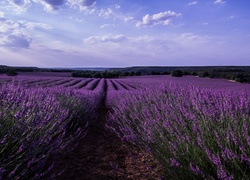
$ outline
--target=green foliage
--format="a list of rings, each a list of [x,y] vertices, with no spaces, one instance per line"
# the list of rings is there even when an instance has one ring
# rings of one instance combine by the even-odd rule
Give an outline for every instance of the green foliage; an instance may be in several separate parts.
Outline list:
[[[199,74],[196,72],[192,72],[191,75],[193,76],[197,76]]]
[[[153,71],[149,74],[152,75],[161,75],[161,73],[156,71]]]
[[[209,77],[209,75],[210,75],[208,71],[204,71],[206,72],[199,72],[198,75],[200,77]]]
[[[11,68],[9,68],[6,73],[6,75],[11,76],[17,76],[18,74],[15,69]]]
[[[133,72],[132,70],[130,73],[130,76],[134,76],[135,74],[134,70]]]
[[[173,70],[171,74],[172,76],[173,77],[182,77],[183,76],[183,72],[180,70],[174,70],[174,72]]]
[[[161,75],[168,75],[172,74],[168,71],[165,71],[161,72]]]
[[[219,78],[221,78],[233,80],[237,82],[244,83],[249,83],[250,81],[250,72],[242,69],[232,68],[215,68],[208,71],[202,71],[198,72],[198,76],[201,77]]]
[[[229,79],[232,79],[236,81],[236,82],[245,83],[250,82],[250,74],[239,73],[237,74],[231,75],[233,76]]]
[[[135,76],[140,76],[141,74],[141,72],[137,71],[135,72]]]
[[[141,74],[141,72],[139,71],[123,72],[114,70],[110,71],[92,71],[86,70],[88,71],[76,71],[72,73],[72,77],[76,77],[93,78],[119,78],[121,76],[140,76]]]
[[[127,72],[123,72],[122,71],[121,76],[129,76],[129,72],[125,71]]]

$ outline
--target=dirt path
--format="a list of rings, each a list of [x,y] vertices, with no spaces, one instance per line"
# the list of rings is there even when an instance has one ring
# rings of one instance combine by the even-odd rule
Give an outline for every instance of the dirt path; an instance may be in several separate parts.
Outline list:
[[[103,180],[107,180],[120,179],[118,180],[129,179],[141,180],[144,179],[161,179],[159,175],[160,171],[159,165],[153,160],[151,156],[134,146],[128,143],[122,142],[113,134],[112,134],[105,129],[105,122],[107,115],[107,110],[104,104],[98,109],[98,122],[94,123],[89,129],[87,134],[79,144],[79,146],[73,151],[71,153],[60,158],[55,166],[56,169],[65,169],[63,173],[59,176],[54,179],[61,180]]]

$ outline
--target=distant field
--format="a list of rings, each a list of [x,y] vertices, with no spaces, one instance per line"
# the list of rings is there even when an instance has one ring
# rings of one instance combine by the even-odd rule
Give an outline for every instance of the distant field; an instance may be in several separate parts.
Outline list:
[[[114,79],[110,79],[115,82],[117,81],[128,84],[133,85],[138,88],[139,87],[147,86],[151,84],[166,83],[170,82],[179,83],[185,85],[191,85],[198,86],[203,88],[218,89],[228,89],[238,91],[238,90],[243,91],[247,91],[249,94],[250,84],[243,84],[224,79],[206,78],[202,78],[193,76],[173,77],[169,75],[149,75],[145,76],[125,77]],[[11,77],[4,75],[0,75],[0,82],[9,81],[13,79],[18,81],[20,80],[29,83],[35,80],[45,82],[44,80],[55,79],[55,81],[45,83],[44,86],[49,85],[49,86],[56,85],[58,83],[62,86],[64,86],[64,83],[59,81],[64,80],[74,81],[74,79],[78,79],[78,82],[74,83],[72,82],[75,88],[79,84],[83,83],[83,80],[81,83],[80,79],[91,79],[89,78],[72,78],[71,73],[53,72],[22,72],[17,76]],[[124,89],[120,87],[121,90]],[[36,83],[39,84],[39,82]]]

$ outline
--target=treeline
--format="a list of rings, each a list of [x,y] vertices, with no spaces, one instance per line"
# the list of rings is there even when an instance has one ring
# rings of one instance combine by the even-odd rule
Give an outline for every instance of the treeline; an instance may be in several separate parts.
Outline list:
[[[250,81],[250,71],[245,71],[241,69],[214,69],[210,71],[207,71],[199,72],[198,75],[200,77],[219,78],[222,78],[237,81],[235,82],[245,83],[249,83]]]
[[[135,72],[133,71],[129,72],[113,71],[94,71],[87,70],[83,71],[78,71],[72,72],[72,77],[76,77],[93,78],[116,78],[124,76],[139,76],[142,74],[139,72]]]
[[[48,68],[26,67],[13,67],[2,65],[0,65],[0,74],[2,73],[12,76],[18,75],[18,72],[71,72],[72,77],[98,78],[115,78],[129,76],[152,75],[170,75],[170,74],[174,77],[181,77],[184,75],[192,75],[202,77],[217,78],[221,78],[228,79],[243,83],[250,83],[250,66],[202,66],[170,67],[165,67],[161,66],[157,67],[137,67],[117,68],[113,68],[100,71],[100,68],[92,68],[95,70],[76,70],[68,68]]]
[[[40,71],[40,69],[36,67],[12,67],[8,66],[0,65],[0,74],[5,74],[9,76],[14,76],[18,75],[18,72],[36,72]]]
[[[72,77],[76,77],[93,78],[116,78],[128,76],[133,76],[150,75],[170,75],[171,73],[172,72],[164,71],[160,72],[156,71],[151,71],[150,73],[144,74],[142,72],[138,71],[118,71],[114,70],[108,71],[96,71],[86,70],[83,70],[79,71],[75,71],[72,73]]]
[[[73,72],[73,70],[71,69],[60,69],[46,68],[40,68],[40,72]]]
[[[4,66],[1,65],[0,68],[0,74],[5,74],[9,76],[14,76],[18,75],[17,71],[13,68],[12,67]]]
[[[151,75],[170,75],[174,77],[181,77],[185,75],[190,75],[202,77],[217,78],[221,78],[233,80],[242,83],[249,83],[250,81],[250,71],[244,70],[246,69],[228,68],[214,68],[202,70],[198,68],[197,69],[193,68],[195,69],[184,69],[186,70],[180,69],[176,69],[170,72],[168,71],[152,71],[145,74],[139,71],[133,71],[127,72],[129,71],[122,71],[124,72],[114,70],[110,71],[89,71],[91,70],[83,71],[76,71],[72,73],[72,77],[97,78],[117,78],[126,76],[130,76]]]
[[[72,69],[68,69],[64,68],[66,69],[54,68],[46,68],[30,67],[14,67],[10,66],[0,65],[0,74],[5,74],[9,76],[14,76],[18,75],[18,72],[73,72],[73,70]]]
[[[172,72],[175,70],[180,70],[184,72],[190,73],[197,72],[195,73],[206,71],[210,71],[214,69],[239,69],[245,71],[249,71],[250,73],[250,66],[133,66],[133,67],[116,68],[112,68],[108,69],[110,71],[114,70],[123,72],[127,71],[128,72],[134,71],[134,72],[138,71],[142,73],[142,75],[148,75],[153,73],[151,72],[161,73],[165,71],[166,72]]]
[[[204,71],[195,71],[191,72],[179,70],[176,70],[172,71],[171,75],[174,77],[181,77],[184,75],[192,75],[207,78],[205,77],[212,78],[221,78],[226,79],[233,80],[237,82],[244,83],[249,83],[250,81],[250,71],[245,70],[241,69],[233,68],[214,68],[216,69],[212,69]]]

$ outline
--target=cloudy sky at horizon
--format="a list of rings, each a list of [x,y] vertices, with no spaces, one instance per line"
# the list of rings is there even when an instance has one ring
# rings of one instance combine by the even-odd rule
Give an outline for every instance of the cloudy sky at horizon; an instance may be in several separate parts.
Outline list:
[[[94,0],[0,0],[0,65],[50,67],[113,67],[136,66],[197,66],[218,65],[222,66],[229,65],[250,65],[250,0],[194,0],[139,0],[135,1],[129,0],[108,0],[104,1]]]

